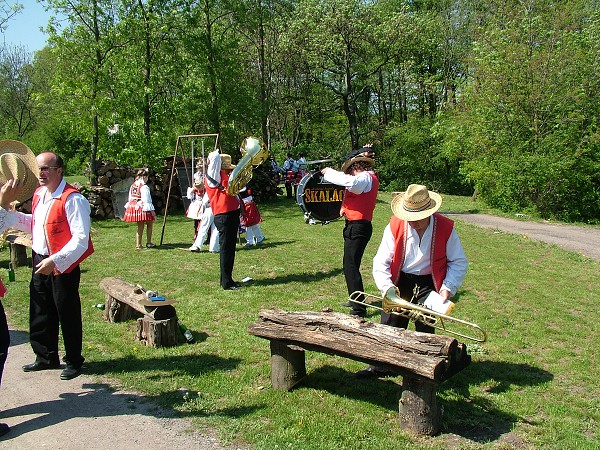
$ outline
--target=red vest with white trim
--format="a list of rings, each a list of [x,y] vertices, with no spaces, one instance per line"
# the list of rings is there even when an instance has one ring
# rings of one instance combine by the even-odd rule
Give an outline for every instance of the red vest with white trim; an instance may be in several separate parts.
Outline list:
[[[446,245],[452,231],[454,223],[452,220],[435,212],[432,216],[433,223],[431,252],[430,256],[431,274],[435,288],[439,292],[446,276],[447,268]],[[390,226],[395,242],[394,246],[395,250],[392,260],[391,269],[392,282],[397,286],[400,279],[402,267],[404,263],[407,234],[408,222],[393,216],[390,221]]]
[[[368,173],[371,177],[372,183],[371,190],[360,194],[356,194],[346,190],[343,202],[340,211],[340,215],[345,215],[347,220],[366,220],[371,221],[373,217],[373,213],[375,208],[378,191],[379,183],[377,176],[372,173]]]
[[[206,191],[209,197],[210,204],[214,215],[230,212],[240,208],[240,203],[238,197],[229,195],[225,187],[228,185],[229,178],[229,174],[223,170],[220,171],[221,179],[221,186],[215,187],[210,187],[208,179],[205,182]]]
[[[72,236],[66,214],[65,205],[67,198],[74,193],[80,193],[77,189],[67,183],[60,197],[54,198],[47,215],[44,226],[44,230],[46,242],[50,255],[57,253],[69,242]],[[66,269],[63,273],[69,273],[76,267],[86,258],[91,255],[94,251],[93,245],[90,236],[87,249],[81,257],[72,265]],[[34,212],[40,199],[40,195],[34,195],[32,203],[32,217],[34,217]],[[55,274],[61,273],[55,268]],[[37,188],[36,194],[41,189]]]

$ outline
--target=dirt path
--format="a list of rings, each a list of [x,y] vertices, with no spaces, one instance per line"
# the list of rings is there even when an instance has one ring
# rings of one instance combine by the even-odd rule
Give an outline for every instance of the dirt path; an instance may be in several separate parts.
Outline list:
[[[536,222],[531,222],[509,219],[483,214],[444,214],[454,219],[460,220],[484,227],[522,235],[526,235],[531,239],[557,245],[571,251],[577,252],[585,256],[596,260],[600,260],[600,228],[580,227],[561,224],[556,224]]]
[[[11,330],[11,344],[0,391],[0,421],[11,425],[11,431],[0,439],[0,449],[50,448],[56,450],[107,449],[115,450],[180,449],[224,449],[215,436],[201,434],[192,430],[189,420],[175,418],[138,394],[114,390],[107,382],[100,382],[84,375],[69,381],[59,380],[60,370],[51,370],[25,374],[20,368],[35,358],[28,342],[28,333]]]

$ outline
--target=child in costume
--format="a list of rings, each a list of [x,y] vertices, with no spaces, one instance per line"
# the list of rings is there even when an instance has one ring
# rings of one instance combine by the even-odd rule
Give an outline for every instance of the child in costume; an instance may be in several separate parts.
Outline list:
[[[241,224],[246,228],[246,242],[245,248],[249,248],[255,245],[260,245],[265,239],[260,226],[260,222],[262,222],[262,218],[256,204],[253,199],[251,190],[245,187],[238,193],[244,204],[244,213],[240,220]]]
[[[125,212],[123,220],[130,223],[135,222],[138,224],[136,236],[136,249],[142,249],[142,238],[145,224],[147,229],[147,240],[146,247],[149,248],[157,247],[152,241],[152,232],[153,226],[156,216],[149,187],[147,185],[149,175],[147,169],[139,169],[136,174],[135,180],[130,188],[128,201],[125,206]]]

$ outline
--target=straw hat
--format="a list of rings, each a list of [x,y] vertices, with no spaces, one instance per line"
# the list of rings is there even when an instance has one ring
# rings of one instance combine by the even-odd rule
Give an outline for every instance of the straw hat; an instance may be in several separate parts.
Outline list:
[[[0,183],[3,184],[8,180],[14,179],[20,181],[22,185],[22,189],[17,199],[20,204],[32,197],[35,190],[39,185],[39,170],[35,155],[25,144],[15,140],[0,140]]]
[[[405,192],[400,193],[393,198],[391,202],[391,207],[392,211],[397,218],[408,221],[416,221],[424,219],[432,215],[440,208],[442,201],[441,197],[438,193],[428,190],[424,185],[410,184]]]
[[[236,166],[231,163],[232,160],[230,155],[228,154],[222,154],[220,155],[221,159],[221,168],[225,170],[229,170],[229,169],[233,170]]]
[[[368,163],[373,168],[375,164],[373,157],[375,155],[373,149],[370,147],[362,147],[362,148],[350,151],[345,157],[341,167],[341,171],[345,173],[353,163],[362,161]]]

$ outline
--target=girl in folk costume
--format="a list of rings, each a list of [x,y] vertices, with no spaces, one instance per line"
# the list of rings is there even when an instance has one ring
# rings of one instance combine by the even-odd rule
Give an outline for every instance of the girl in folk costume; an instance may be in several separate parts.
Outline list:
[[[142,239],[145,223],[147,227],[147,248],[152,248],[156,246],[152,241],[152,232],[153,226],[156,216],[149,188],[146,184],[148,180],[148,169],[139,169],[136,174],[135,181],[130,188],[129,195],[129,199],[125,207],[125,212],[123,220],[126,222],[137,222],[136,245],[136,249],[142,249]]]
[[[187,197],[191,202],[186,213],[187,218],[194,219],[194,239],[196,239],[202,213],[203,203],[203,198],[205,191],[204,183],[201,177],[199,178],[194,177],[194,183],[193,187],[187,187]]]
[[[260,245],[265,239],[259,224],[262,222],[262,218],[256,204],[253,199],[251,191],[245,187],[240,191],[239,195],[244,204],[244,213],[240,221],[242,225],[246,228],[246,242],[245,248],[249,248],[255,245]]]

